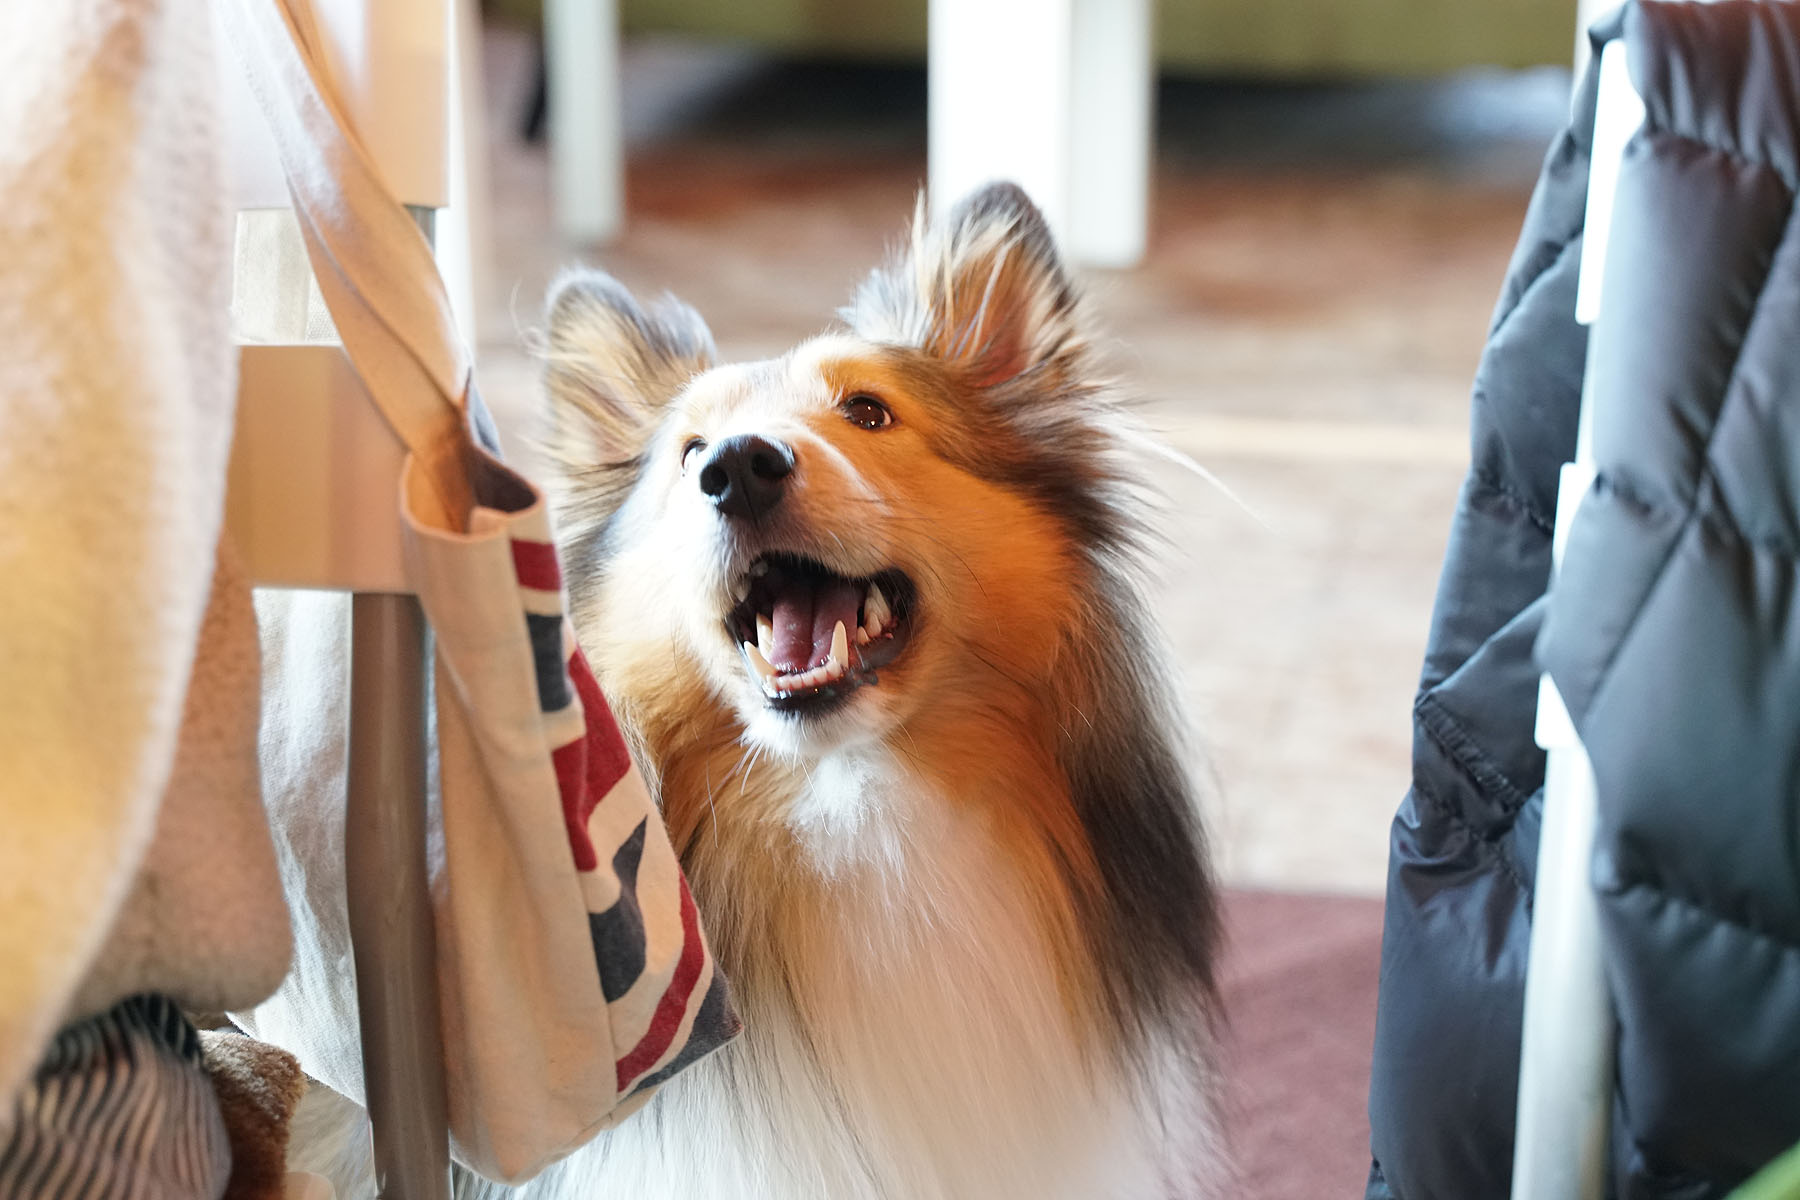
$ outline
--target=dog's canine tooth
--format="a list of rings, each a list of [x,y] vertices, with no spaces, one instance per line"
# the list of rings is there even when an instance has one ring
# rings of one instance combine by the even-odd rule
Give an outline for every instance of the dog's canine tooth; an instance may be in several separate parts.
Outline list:
[[[757,646],[765,660],[772,654],[773,644],[773,630],[771,618],[759,612],[756,617],[757,635]]]
[[[775,667],[771,664],[757,645],[746,641],[741,645],[746,658],[752,669],[765,685],[777,678],[778,673]]]
[[[848,639],[844,621],[838,621],[835,626],[829,655],[826,667],[835,677],[841,676],[849,667]]]
[[[892,612],[878,584],[871,582],[868,587],[865,602],[866,629],[869,628],[871,638],[879,636],[886,626],[892,623]]]
[[[748,597],[751,585],[749,577],[745,576],[737,581],[733,586],[732,590],[735,601],[741,605]]]

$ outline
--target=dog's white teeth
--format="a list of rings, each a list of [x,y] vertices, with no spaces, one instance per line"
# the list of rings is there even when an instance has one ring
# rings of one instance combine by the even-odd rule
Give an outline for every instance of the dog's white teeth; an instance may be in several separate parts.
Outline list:
[[[859,626],[854,635],[854,640],[858,646],[865,646],[869,644],[871,640],[870,634],[866,628]]]
[[[802,673],[782,676],[772,681],[772,686],[780,693],[788,693],[815,687],[827,682],[826,668],[820,667]]]
[[[770,663],[766,644],[772,637],[772,626],[768,618],[758,615],[758,632],[762,647],[746,641],[742,645],[743,652],[766,695],[775,698],[840,682],[848,675],[850,667],[848,627],[841,621],[835,625],[830,650],[825,662],[804,672],[783,673]]]
[[[751,577],[760,578],[766,575],[769,569],[767,562],[758,561],[752,565],[749,572]]]
[[[876,583],[869,583],[864,605],[865,617],[865,627],[870,638],[879,637],[886,627],[892,623],[892,614],[885,597]]]
[[[757,646],[766,661],[772,653],[773,643],[773,628],[771,618],[758,612],[756,619],[757,635]]]
[[[829,656],[824,669],[835,677],[841,676],[849,668],[849,657],[847,631],[843,621],[838,621],[835,626]]]
[[[736,602],[742,604],[748,597],[751,585],[747,576],[733,585],[733,595]]]
[[[749,642],[743,642],[742,649],[751,667],[766,687],[772,681],[776,679],[779,673],[757,646]]]

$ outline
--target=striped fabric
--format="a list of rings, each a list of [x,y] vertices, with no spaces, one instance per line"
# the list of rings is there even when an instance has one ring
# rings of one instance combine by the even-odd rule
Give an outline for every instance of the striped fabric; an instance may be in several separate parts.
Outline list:
[[[514,565],[537,671],[538,693],[559,787],[565,825],[588,913],[588,922],[617,1052],[616,1075],[618,1099],[641,1101],[661,1082],[731,1039],[742,1028],[701,931],[695,905],[668,838],[650,824],[657,816],[617,725],[566,622],[562,578],[546,515],[541,511],[516,518],[510,529]]]
[[[201,1062],[199,1036],[172,1000],[150,993],[127,999],[108,1011],[59,1032],[15,1104],[11,1127],[0,1141],[0,1198],[7,1200],[210,1200],[223,1194],[230,1171],[230,1150],[215,1093]]]

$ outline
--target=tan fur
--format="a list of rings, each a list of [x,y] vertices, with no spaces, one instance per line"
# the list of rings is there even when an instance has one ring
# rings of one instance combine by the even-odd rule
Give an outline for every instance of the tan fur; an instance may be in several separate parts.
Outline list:
[[[534,1194],[570,1198],[646,1189],[655,1197],[951,1197],[1145,1200],[1222,1194],[1210,1056],[1210,887],[1203,842],[1173,755],[1166,696],[1131,583],[1130,478],[1107,389],[1093,376],[1073,294],[1038,216],[1016,191],[986,192],[942,228],[919,227],[906,260],[865,285],[843,331],[819,337],[770,362],[713,368],[709,335],[685,307],[641,308],[604,276],[566,281],[553,305],[547,378],[554,419],[548,446],[560,467],[559,522],[579,637],[655,791],[747,1029],[742,1042],[669,1084],[648,1111],[550,1175]],[[722,620],[756,556],[775,551],[809,557],[848,579],[898,568],[916,587],[909,643],[841,711],[808,722],[768,710]],[[781,440],[795,453],[784,502],[765,523],[727,522],[700,493],[683,451],[741,433]],[[1120,836],[1144,838],[1145,862],[1173,863],[1166,886],[1195,897],[1190,938]],[[878,397],[894,418],[875,432],[846,421],[842,405],[857,394]],[[687,1181],[663,1183],[655,1164],[699,1153],[709,1164]]]

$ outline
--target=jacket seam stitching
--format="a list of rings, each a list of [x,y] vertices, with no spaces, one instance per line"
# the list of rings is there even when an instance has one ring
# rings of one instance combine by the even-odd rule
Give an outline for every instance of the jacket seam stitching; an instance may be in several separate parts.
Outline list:
[[[1496,794],[1508,814],[1515,814],[1524,803],[1525,795],[1487,755],[1476,740],[1468,735],[1459,722],[1427,694],[1421,698],[1415,706],[1421,725],[1443,751],[1462,765],[1477,786]]]
[[[1495,869],[1501,874],[1529,900],[1533,890],[1516,868],[1500,844],[1512,836],[1513,827],[1485,832],[1454,807],[1426,780],[1415,776],[1412,786],[1415,793],[1422,793],[1434,810],[1476,844],[1485,848]],[[1445,751],[1460,766],[1464,765],[1447,747]],[[1511,812],[1516,817],[1517,809]]]
[[[1539,532],[1546,535],[1552,534],[1554,527],[1552,522],[1541,515],[1529,499],[1502,477],[1483,466],[1473,466],[1470,472],[1472,478],[1484,487],[1510,501],[1520,509],[1530,524]]]

